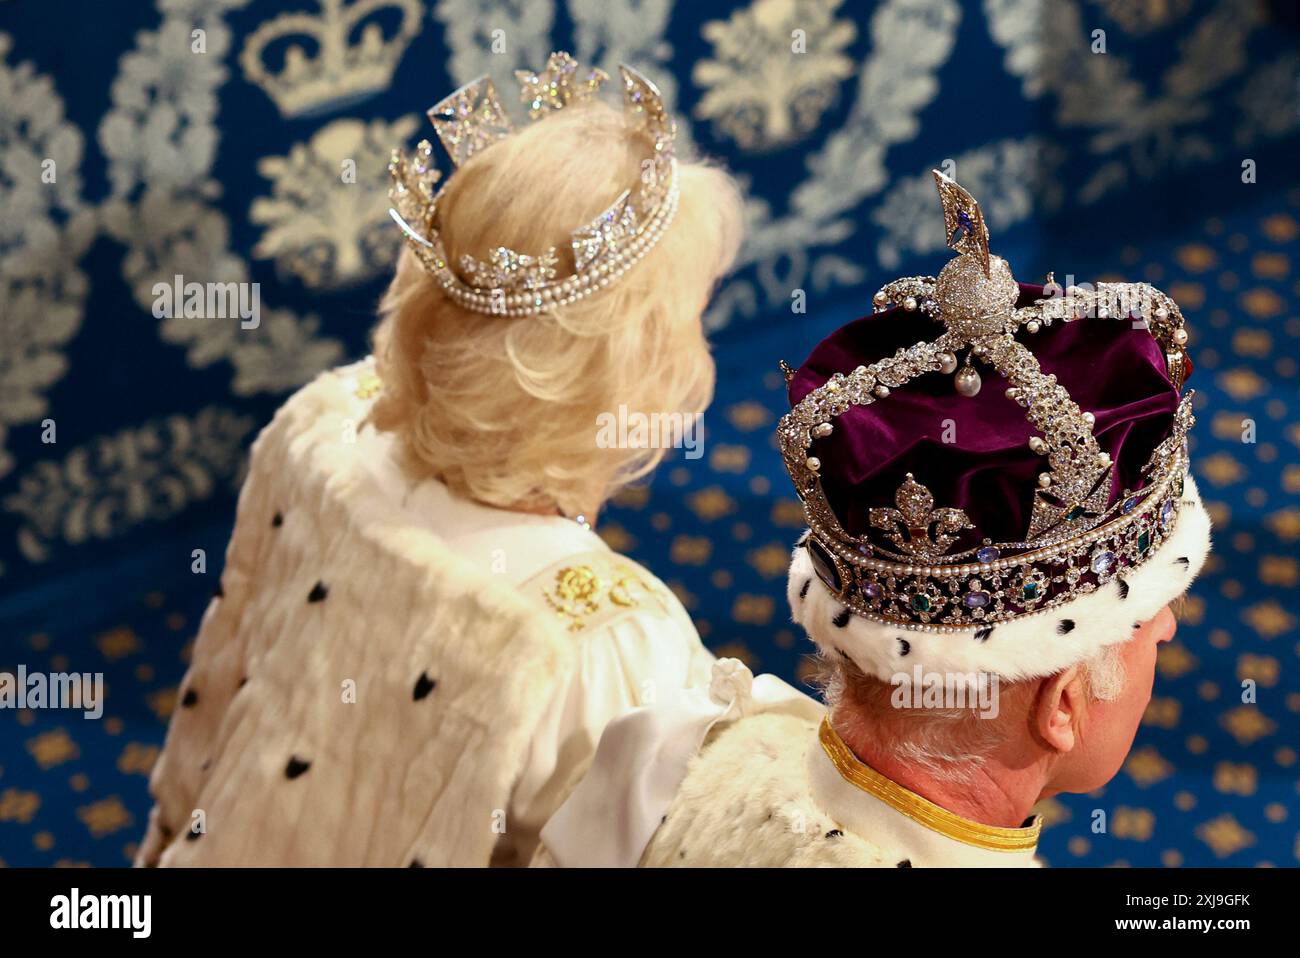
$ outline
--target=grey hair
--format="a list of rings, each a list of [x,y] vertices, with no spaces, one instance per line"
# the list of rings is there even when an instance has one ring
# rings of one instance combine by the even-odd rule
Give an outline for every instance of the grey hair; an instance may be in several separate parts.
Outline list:
[[[922,768],[935,779],[959,783],[970,782],[1006,734],[1000,721],[982,716],[977,708],[895,708],[891,701],[892,684],[865,676],[849,659],[820,656],[814,680],[818,684],[839,732],[850,739],[878,740],[889,753],[908,764]],[[1127,677],[1120,643],[1105,646],[1081,664],[1081,674],[1092,701],[1113,701],[1121,694]],[[998,691],[1002,702],[1013,702],[1027,693],[1031,682],[1002,683]]]
[[[1124,689],[1127,673],[1122,654],[1122,643],[1115,643],[1104,647],[1083,663],[1083,675],[1091,696],[1094,700],[1107,702],[1116,700]]]

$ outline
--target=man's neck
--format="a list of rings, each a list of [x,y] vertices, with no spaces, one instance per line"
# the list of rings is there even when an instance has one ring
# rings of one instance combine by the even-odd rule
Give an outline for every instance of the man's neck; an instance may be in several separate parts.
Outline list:
[[[1020,827],[1028,817],[1043,788],[1043,770],[1033,765],[1023,768],[1011,768],[993,756],[980,765],[968,768],[968,778],[951,780],[936,776],[928,770],[899,760],[861,735],[844,734],[853,730],[858,723],[833,723],[848,746],[861,761],[883,776],[947,810],[976,822],[999,827]]]

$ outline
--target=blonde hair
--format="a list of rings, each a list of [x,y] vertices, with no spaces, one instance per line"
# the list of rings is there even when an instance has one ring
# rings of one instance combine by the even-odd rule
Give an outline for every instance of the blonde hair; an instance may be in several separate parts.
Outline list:
[[[469,498],[500,507],[555,508],[568,516],[597,508],[620,487],[650,472],[666,454],[664,448],[608,449],[597,447],[597,416],[622,406],[642,412],[701,413],[712,399],[715,371],[700,319],[714,284],[728,269],[739,245],[742,207],[735,181],[719,169],[679,161],[680,209],[647,257],[607,288],[586,299],[533,317],[507,318],[466,311],[449,300],[407,249],[401,254],[395,276],[381,303],[381,320],[374,332],[374,350],[383,387],[371,418],[377,427],[400,436],[408,470],[419,477],[434,476]],[[628,130],[620,112],[600,101],[568,108],[528,126],[470,159],[455,173],[439,205],[443,236],[451,263],[466,253],[485,261],[490,247],[505,246],[528,254],[556,246],[562,275],[573,267],[568,234],[592,219],[639,179],[647,141]]]

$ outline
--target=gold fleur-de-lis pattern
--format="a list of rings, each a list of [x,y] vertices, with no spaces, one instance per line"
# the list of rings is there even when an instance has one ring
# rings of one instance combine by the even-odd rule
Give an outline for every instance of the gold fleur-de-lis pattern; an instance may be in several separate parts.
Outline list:
[[[1009,0],[966,5],[956,0],[743,0],[722,11],[679,1],[392,0],[372,19],[352,0],[157,0],[141,5],[122,44],[71,51],[68,36],[44,28],[39,5],[8,3],[0,30],[0,155],[9,174],[0,179],[0,308],[5,346],[0,375],[0,667],[103,671],[109,698],[101,720],[41,710],[0,711],[0,857],[7,864],[123,864],[147,811],[145,788],[204,601],[215,586],[247,445],[288,392],[350,355],[362,355],[397,241],[387,221],[386,149],[419,136],[425,108],[451,89],[488,72],[516,121],[525,119],[515,74],[542,71],[554,49],[610,74],[625,60],[654,77],[677,116],[679,143],[724,160],[744,182],[748,230],[736,265],[707,307],[721,373],[700,459],[676,458],[601,514],[600,535],[667,581],[713,649],[797,682],[807,674],[805,641],[790,628],[782,594],[790,546],[805,524],[772,445],[772,426],[786,409],[777,359],[797,362],[825,330],[870,310],[866,290],[886,274],[931,271],[946,239],[933,215],[929,166],[939,163],[981,198],[990,230],[1038,249],[1044,269],[1068,264],[1082,280],[1142,279],[1168,289],[1188,313],[1199,398],[1194,463],[1216,530],[1216,551],[1183,611],[1180,635],[1160,651],[1155,694],[1125,768],[1099,795],[1053,799],[1042,850],[1051,864],[1296,864],[1300,615],[1291,597],[1300,583],[1300,419],[1297,414],[1300,194],[1287,190],[1300,123],[1294,104],[1300,58],[1269,25],[1263,0]],[[575,568],[545,585],[557,616],[574,630],[646,598],[633,579]],[[155,314],[156,285],[174,280],[258,285],[260,323]],[[78,11],[88,32],[122,13],[104,3]],[[998,103],[971,121],[970,104],[993,89]],[[1159,232],[1173,207],[1187,225],[1175,236]],[[327,44],[297,34],[306,17]],[[1106,811],[1108,831],[1091,830],[1094,810]],[[487,40],[498,27],[509,41],[498,51]],[[75,76],[50,65],[76,61]]]

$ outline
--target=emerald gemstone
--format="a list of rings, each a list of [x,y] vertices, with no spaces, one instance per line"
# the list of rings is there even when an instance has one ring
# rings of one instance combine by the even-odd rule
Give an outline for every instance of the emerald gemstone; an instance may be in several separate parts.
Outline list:
[[[1139,535],[1137,541],[1137,547],[1140,552],[1144,553],[1149,549],[1150,543],[1150,534],[1149,530],[1143,530]]]
[[[922,612],[929,612],[931,609],[931,601],[929,596],[925,594],[914,594],[910,601],[911,606],[915,611]]]
[[[1084,509],[1082,505],[1076,505],[1069,510],[1066,515],[1066,521],[1072,521],[1078,519],[1084,514]]]
[[[1037,598],[1039,593],[1039,584],[1036,582],[1026,582],[1023,586],[1022,591],[1022,595],[1025,600],[1032,600]]]

